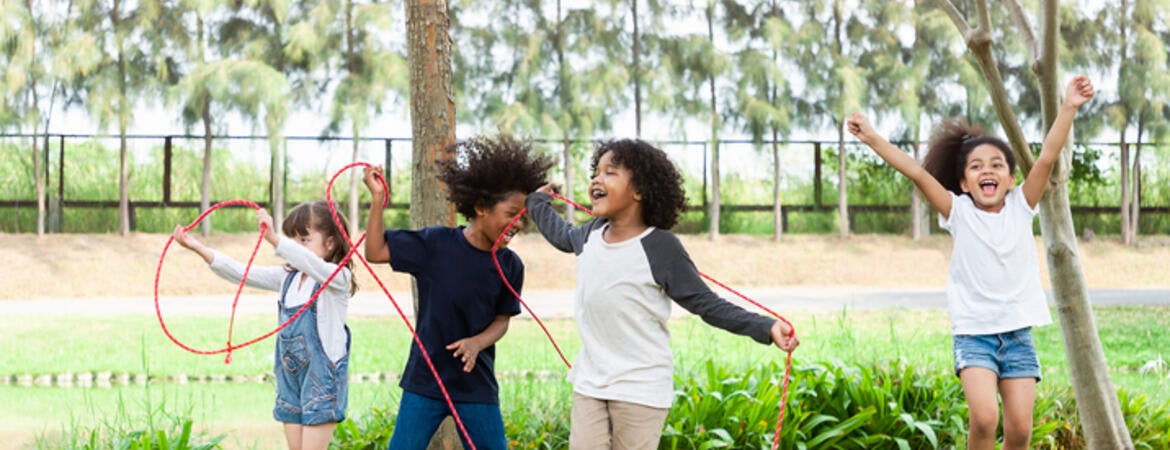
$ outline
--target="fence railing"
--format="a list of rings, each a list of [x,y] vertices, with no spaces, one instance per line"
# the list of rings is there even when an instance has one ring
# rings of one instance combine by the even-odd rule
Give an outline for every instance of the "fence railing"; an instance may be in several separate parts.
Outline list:
[[[272,181],[276,176],[287,181],[291,173],[324,174],[353,160],[354,139],[348,137],[283,136],[277,149],[285,155],[283,167],[277,167],[266,136],[214,136],[215,152],[226,150],[235,158],[266,169],[266,197],[249,199],[267,208],[273,202]],[[20,142],[7,151],[31,152],[33,138],[39,143],[39,165],[46,183],[43,200],[48,210],[46,231],[61,232],[63,211],[71,209],[116,210],[120,207],[116,192],[112,198],[74,198],[67,195],[71,174],[65,167],[72,158],[85,158],[70,153],[85,142],[95,142],[100,146],[118,148],[117,136],[76,134],[22,135],[0,135],[0,143]],[[825,154],[836,151],[837,141],[787,140],[776,143],[784,148],[781,157],[784,196],[794,198],[779,205],[784,230],[789,228],[789,214],[814,213],[830,214],[837,210],[836,196],[826,203],[825,190],[837,191],[835,160],[828,160]],[[724,140],[719,142],[723,192],[720,210],[727,213],[770,212],[776,207],[771,197],[772,167],[771,141]],[[174,187],[176,147],[202,149],[204,137],[193,135],[128,135],[126,144],[139,160],[153,163],[162,158],[156,194],[128,200],[131,230],[136,230],[139,210],[200,208],[199,198],[176,196]],[[689,211],[707,211],[711,201],[711,142],[703,141],[666,140],[654,143],[667,151],[694,184],[688,186]],[[383,163],[390,179],[398,172],[409,175],[411,155],[410,138],[367,137],[356,140],[360,160]],[[546,139],[535,139],[538,146],[551,147],[559,159],[563,145],[572,146],[576,185],[587,185],[588,148],[593,141]],[[908,189],[903,201],[847,205],[848,215],[876,213],[910,214]],[[1073,205],[1073,214],[1106,216],[1119,214],[1119,205]],[[0,199],[0,209],[37,209],[36,194]],[[1096,164],[1116,165],[1116,142],[1086,144],[1105,154]],[[855,142],[847,142],[844,148],[848,156],[872,165],[874,156]],[[1141,206],[1141,214],[1170,216],[1170,205],[1153,204]],[[1155,165],[1166,156],[1165,146],[1146,144],[1155,151],[1146,151],[1143,157]],[[409,207],[409,196],[391,194],[391,209],[404,210]],[[1155,186],[1168,184],[1144,171],[1142,186]],[[847,198],[866,197],[857,193],[858,182],[846,183]],[[751,185],[753,192],[728,194],[729,187]],[[290,198],[286,193],[285,206],[310,198]],[[895,142],[899,147],[910,148],[913,143]],[[834,169],[826,173],[826,165]]]

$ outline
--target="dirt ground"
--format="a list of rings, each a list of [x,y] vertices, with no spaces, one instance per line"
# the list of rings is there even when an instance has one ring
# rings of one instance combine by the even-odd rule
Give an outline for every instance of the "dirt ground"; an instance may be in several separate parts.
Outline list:
[[[700,270],[732,286],[813,286],[942,287],[945,283],[952,243],[948,235],[931,236],[917,243],[902,236],[858,235],[845,239],[821,235],[786,235],[781,242],[773,242],[770,237],[727,235],[712,243],[703,235],[680,236]],[[0,260],[8,262],[14,273],[0,279],[0,299],[74,298],[93,297],[152,297],[156,266],[169,236],[160,234],[106,235],[60,235],[0,234]],[[1169,287],[1170,275],[1165,266],[1170,260],[1170,236],[1143,237],[1135,247],[1127,247],[1110,238],[1078,243],[1089,288]],[[527,268],[526,289],[572,289],[575,277],[575,265],[572,255],[557,252],[537,234],[518,235],[511,246],[523,259]],[[231,295],[234,288],[211,274],[197,256],[173,244],[168,252],[160,283],[161,295]],[[214,234],[204,242],[241,260],[246,260],[258,237],[245,234]],[[391,290],[409,290],[409,278],[382,265],[374,268]],[[261,264],[279,263],[267,243],[263,244],[256,259]],[[358,266],[358,284],[368,289],[376,289],[373,279]],[[1048,285],[1046,262],[1041,258],[1043,283]]]

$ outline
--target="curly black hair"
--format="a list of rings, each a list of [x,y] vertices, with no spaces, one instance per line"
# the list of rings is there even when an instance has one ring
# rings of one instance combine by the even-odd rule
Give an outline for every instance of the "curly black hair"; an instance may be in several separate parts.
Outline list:
[[[469,220],[476,217],[476,207],[490,208],[505,199],[510,192],[530,193],[546,183],[547,173],[554,163],[550,157],[534,153],[531,140],[519,140],[509,135],[500,135],[495,138],[480,136],[450,145],[446,150],[455,154],[454,159],[440,161],[438,179],[447,185],[448,194],[447,199],[455,205],[457,211]]]
[[[628,168],[632,174],[631,183],[636,191],[642,196],[642,218],[647,225],[666,230],[670,229],[677,224],[679,216],[687,201],[680,173],[664,151],[642,140],[621,139],[604,141],[598,143],[592,158],[591,173],[596,174],[600,160],[606,153],[613,152],[612,159],[614,164]]]
[[[1002,151],[1010,171],[1014,176],[1015,168],[1015,157],[1010,146],[1000,138],[986,135],[983,128],[958,119],[945,119],[937,126],[929,140],[928,151],[923,163],[924,169],[943,185],[943,187],[957,195],[964,195],[960,183],[963,178],[969,154],[977,147],[984,144],[993,145]]]

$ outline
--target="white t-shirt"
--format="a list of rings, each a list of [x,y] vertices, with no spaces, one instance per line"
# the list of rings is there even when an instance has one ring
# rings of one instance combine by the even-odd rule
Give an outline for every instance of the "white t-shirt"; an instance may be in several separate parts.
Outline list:
[[[343,268],[318,297],[315,303],[317,310],[317,329],[326,355],[335,363],[346,355],[346,341],[345,322],[350,294],[350,281],[352,274],[348,268]],[[285,298],[285,307],[297,307],[305,304],[312,297],[314,285],[325,280],[338,266],[323,260],[305,247],[282,235],[274,252],[300,272],[291,284]],[[273,291],[280,292],[289,273],[284,266],[253,266],[248,273],[247,286]],[[237,284],[243,276],[244,265],[224,254],[214,250],[214,257],[209,267],[218,276]],[[308,275],[302,284],[301,277]]]
[[[1040,281],[1039,266],[1032,226],[1037,209],[1029,207],[1021,185],[1009,191],[1005,198],[1005,205],[999,213],[992,213],[978,209],[969,195],[952,195],[952,206],[948,219],[940,214],[939,225],[951,233],[954,244],[946,289],[953,335],[977,335],[994,334],[1051,323],[1051,317]]]

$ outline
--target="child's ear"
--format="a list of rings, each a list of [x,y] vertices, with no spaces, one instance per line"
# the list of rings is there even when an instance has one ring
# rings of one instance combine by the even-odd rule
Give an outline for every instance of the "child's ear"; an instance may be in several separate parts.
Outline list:
[[[483,217],[489,214],[490,212],[490,208],[480,205],[476,205],[474,208],[476,213],[476,217]]]
[[[636,191],[635,191],[633,195],[634,200],[639,202],[642,201],[642,196],[640,192]]]

